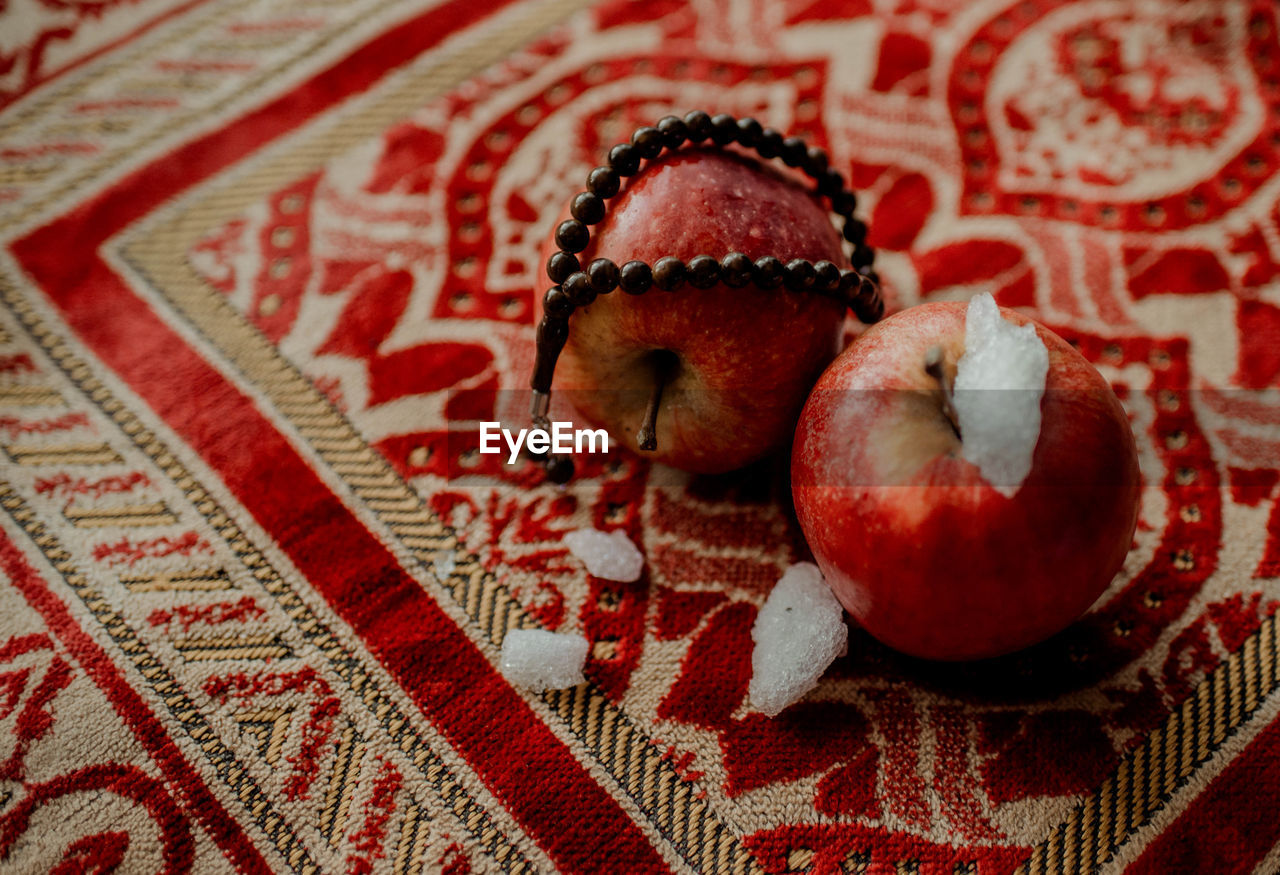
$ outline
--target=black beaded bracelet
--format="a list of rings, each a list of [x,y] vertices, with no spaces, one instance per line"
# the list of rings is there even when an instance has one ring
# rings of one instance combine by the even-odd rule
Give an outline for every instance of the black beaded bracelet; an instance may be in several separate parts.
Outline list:
[[[629,141],[610,148],[607,165],[597,167],[588,174],[586,189],[572,197],[570,216],[555,228],[557,250],[547,261],[546,272],[553,285],[543,296],[543,316],[536,331],[536,354],[532,381],[532,417],[535,425],[547,429],[553,368],[568,337],[568,321],[574,310],[618,289],[636,296],[653,288],[673,292],[686,284],[700,290],[722,283],[736,288],[752,283],[765,290],[781,286],[793,292],[813,292],[844,302],[861,322],[872,324],[883,316],[884,307],[873,265],[875,251],[866,244],[867,225],[853,215],[858,201],[824,150],[761,125],[757,120],[695,110],[681,118],[673,115],[636,130]],[[590,226],[604,221],[607,201],[621,192],[623,178],[638,174],[642,160],[653,160],[663,152],[706,142],[723,147],[735,142],[766,159],[780,158],[787,166],[801,170],[815,182],[815,192],[827,198],[834,213],[843,218],[842,235],[849,245],[852,270],[843,270],[830,261],[786,260],[770,255],[753,260],[738,251],[717,258],[700,254],[686,262],[668,255],[651,264],[635,259],[620,266],[608,258],[596,258],[584,267],[577,256],[590,245]],[[550,481],[565,483],[574,475],[572,459],[543,455]]]

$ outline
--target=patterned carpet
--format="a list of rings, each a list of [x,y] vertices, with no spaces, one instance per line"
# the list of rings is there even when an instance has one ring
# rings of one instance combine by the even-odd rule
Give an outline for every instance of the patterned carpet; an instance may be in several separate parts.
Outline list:
[[[1275,5],[1261,0],[851,0],[606,0],[13,0],[0,6],[0,824],[0,872],[470,872],[1269,873],[1280,869],[1280,702],[1275,611],[1280,601],[1280,49]],[[1131,415],[1146,486],[1134,548],[1107,594],[1068,631],[1026,652],[978,665],[932,666],[895,655],[858,630],[815,692],[772,720],[747,703],[753,618],[775,580],[807,552],[770,462],[737,475],[695,479],[620,451],[584,464],[566,489],[546,482],[542,469],[478,454],[478,421],[527,417],[535,295],[545,290],[539,249],[588,170],[637,126],[693,107],[746,115],[825,147],[859,194],[890,310],[987,291],[1053,325],[1110,379]],[[496,669],[503,635],[517,626],[576,632],[591,640],[584,686],[539,694],[513,689]],[[645,575],[628,585],[588,576],[561,541],[566,530],[623,529],[646,555]]]

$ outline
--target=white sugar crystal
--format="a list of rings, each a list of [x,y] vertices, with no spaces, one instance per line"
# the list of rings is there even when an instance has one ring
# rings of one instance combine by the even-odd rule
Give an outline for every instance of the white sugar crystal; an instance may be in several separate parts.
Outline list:
[[[983,477],[1005,496],[1014,495],[1030,471],[1041,424],[1040,406],[1048,371],[1048,351],[1031,324],[1017,326],[1003,318],[991,294],[983,294],[971,299],[966,313],[965,352],[958,361],[954,390],[954,402],[965,459],[977,465]]]
[[[564,541],[573,555],[582,561],[591,575],[605,579],[623,582],[633,582],[640,577],[644,564],[644,557],[623,531],[604,532],[592,529],[580,529],[564,535]]]
[[[444,550],[437,554],[433,561],[433,569],[438,580],[442,582],[451,576],[456,568],[456,560],[454,550]]]
[[[843,619],[843,609],[827,585],[818,567],[811,563],[799,563],[791,566],[775,586],[757,616],[753,629],[752,677],[749,686],[749,698],[754,707],[772,718],[818,685],[818,680],[835,658],[847,654],[848,631]]]
[[[549,631],[516,629],[509,631],[503,641],[501,656],[501,673],[514,685],[537,692],[549,689],[561,689],[573,687],[586,681],[582,672],[590,644],[584,637],[574,634],[554,633]]]

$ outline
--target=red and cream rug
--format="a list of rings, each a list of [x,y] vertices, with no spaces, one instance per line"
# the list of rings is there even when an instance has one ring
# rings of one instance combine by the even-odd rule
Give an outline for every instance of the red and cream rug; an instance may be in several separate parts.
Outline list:
[[[0,810],[0,870],[19,872],[784,872],[845,873],[1273,872],[1280,868],[1280,731],[1275,610],[1280,598],[1280,51],[1275,5],[1244,0],[853,0],[585,2],[581,0],[16,0],[0,7]],[[752,621],[771,584],[805,547],[764,473],[693,480],[619,454],[585,470],[566,490],[476,453],[477,423],[525,401],[541,269],[536,250],[589,167],[638,124],[693,107],[747,114],[825,146],[861,193],[892,309],[986,290],[1054,325],[1112,380],[1132,415],[1147,483],[1138,535],[1122,574],[1090,614],[1052,642],[992,664],[942,669],[900,659],[859,632],[814,693],[772,721],[746,707]],[[576,630],[592,641],[585,687],[537,696],[511,688],[494,667],[506,629]],[[646,553],[646,574],[634,585],[589,578],[560,540],[582,525],[624,530]]]

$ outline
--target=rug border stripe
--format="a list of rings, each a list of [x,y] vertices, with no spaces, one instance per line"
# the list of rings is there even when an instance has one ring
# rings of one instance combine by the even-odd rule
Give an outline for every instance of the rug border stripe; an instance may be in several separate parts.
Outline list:
[[[109,237],[173,196],[313,118],[315,114],[371,87],[382,76],[441,41],[511,4],[451,0],[378,35],[305,83],[216,132],[184,145],[155,165],[139,169],[81,205],[12,244],[11,251],[84,342],[137,392],[222,476],[228,488],[268,532],[298,534],[280,543],[312,585],[332,604],[537,843],[565,869],[582,869],[591,860],[626,859],[633,871],[667,871],[667,865],[637,826],[498,674],[464,634],[324,484],[246,396],[230,384],[141,302],[102,260],[100,247]],[[447,685],[424,682],[424,654],[438,659],[443,675],[472,677],[480,700],[461,710]],[[360,545],[367,560],[359,575],[339,574],[330,554],[338,544]],[[262,470],[243,463],[245,445],[269,447],[289,470]],[[214,388],[228,407],[216,417],[211,397],[191,398],[188,387],[195,378]],[[282,476],[291,484],[291,501],[274,500],[259,484]],[[76,264],[59,256],[70,238],[95,257]],[[319,525],[310,532],[298,533],[297,510],[302,505]],[[565,825],[592,822],[596,848]],[[406,610],[418,616],[410,643],[399,618]],[[499,725],[482,718],[488,712],[508,715]],[[231,419],[249,428],[236,434],[225,427]],[[147,344],[139,341],[137,325],[148,325]],[[540,775],[539,781],[522,782],[525,772]]]
[[[1200,791],[1174,821],[1151,840],[1140,856],[1125,868],[1126,875],[1153,875],[1185,869],[1193,859],[1197,864],[1212,860],[1216,875],[1249,875],[1280,840],[1280,820],[1266,800],[1253,799],[1252,804],[1238,805],[1244,798],[1257,793],[1257,787],[1280,787],[1280,721],[1273,721],[1262,729],[1225,767],[1220,775]],[[1224,828],[1208,832],[1202,828],[1205,823],[1215,823]],[[1196,854],[1189,861],[1187,848]]]
[[[28,604],[38,613],[98,688],[106,695],[115,712],[133,733],[164,776],[167,783],[183,800],[184,806],[239,871],[269,873],[270,867],[240,826],[212,793],[197,769],[185,757],[160,721],[104,650],[82,629],[63,602],[53,592],[48,583],[4,530],[0,528],[0,567]]]
[[[1186,785],[1231,735],[1245,723],[1280,685],[1276,670],[1277,616],[1272,614],[1263,620],[1260,628],[1212,672],[1174,710],[1162,726],[1148,735],[1141,745],[1124,757],[1116,771],[1091,797],[1083,802],[1039,844],[1018,872],[1027,875],[1048,875],[1065,871],[1096,872],[1112,858],[1117,850],[1164,805],[1173,792]],[[1061,863],[1063,851],[1080,861],[1076,869],[1065,869]],[[1098,809],[1096,799],[1122,801],[1114,811]],[[1197,794],[1198,800],[1212,783]]]

